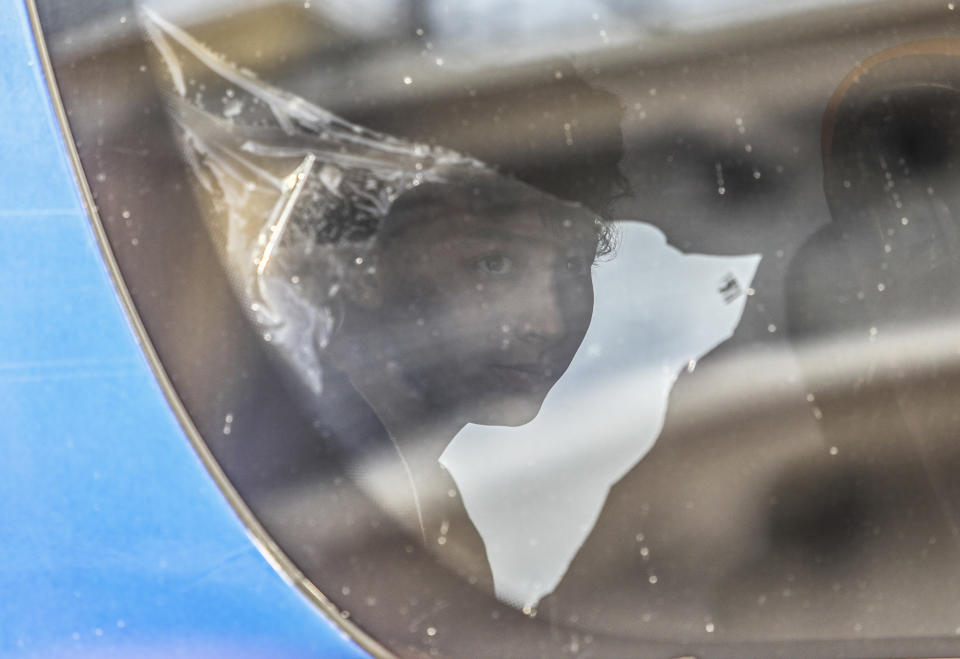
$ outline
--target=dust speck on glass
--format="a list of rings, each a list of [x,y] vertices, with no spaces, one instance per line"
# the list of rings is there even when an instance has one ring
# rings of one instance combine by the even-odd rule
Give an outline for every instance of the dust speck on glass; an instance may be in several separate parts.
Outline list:
[[[112,0],[88,7],[36,2],[81,161],[122,276],[177,395],[223,472],[282,553],[359,629],[399,656],[736,656],[869,654],[879,647],[907,657],[960,652],[954,633],[960,614],[960,489],[951,475],[960,453],[955,446],[960,240],[955,182],[960,151],[960,17],[944,3],[811,0],[796,3],[563,0],[555,3],[423,0],[185,2]]]

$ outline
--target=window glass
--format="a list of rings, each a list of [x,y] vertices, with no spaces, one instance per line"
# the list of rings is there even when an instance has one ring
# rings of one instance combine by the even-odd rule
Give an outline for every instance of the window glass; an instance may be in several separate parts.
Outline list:
[[[951,476],[960,456],[954,442],[960,225],[954,181],[959,161],[960,45],[954,4],[819,0],[786,3],[575,0],[536,2],[412,0],[67,2],[36,0],[60,93],[98,217],[150,344],[200,440],[285,569],[347,627],[399,656],[752,656],[929,655],[960,651],[960,490]]]

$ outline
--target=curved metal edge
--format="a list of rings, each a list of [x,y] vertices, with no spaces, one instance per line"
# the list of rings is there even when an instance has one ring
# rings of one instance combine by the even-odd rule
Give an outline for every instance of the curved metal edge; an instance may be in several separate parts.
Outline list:
[[[243,500],[202,438],[179,397],[154,348],[123,279],[98,212],[75,145],[41,26],[35,0],[24,0],[48,92],[67,150],[75,183],[81,194],[83,206],[92,227],[103,259],[130,326],[168,403],[194,450],[234,512],[245,526],[248,536],[261,554],[286,582],[295,587],[335,625],[362,649],[377,659],[397,659],[395,655],[352,621],[312,583],[274,541]]]

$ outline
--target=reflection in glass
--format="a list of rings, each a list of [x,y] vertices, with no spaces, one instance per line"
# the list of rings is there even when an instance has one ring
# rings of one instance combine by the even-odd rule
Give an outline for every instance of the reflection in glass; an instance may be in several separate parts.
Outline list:
[[[553,164],[517,175],[546,188],[547,192],[448,149],[400,140],[352,124],[237,69],[162,18],[149,12],[144,21],[170,81],[172,110],[193,172],[211,204],[210,228],[254,322],[288,368],[303,406],[310,411],[319,432],[338,445],[353,477],[442,560],[470,582],[495,591],[502,600],[531,613],[541,597],[554,588],[594,524],[609,487],[640,460],[658,438],[670,391],[678,374],[731,335],[739,321],[759,258],[688,256],[667,245],[661,232],[641,222],[610,222],[588,206],[603,208],[617,189],[616,159],[608,169],[614,183],[593,181],[602,166],[587,161],[588,169]],[[557,85],[583,84],[558,69]],[[567,123],[564,139],[573,146],[572,124]]]
[[[731,336],[739,323],[760,258],[756,255],[733,257],[684,254],[666,243],[663,234],[650,224],[619,221],[617,256],[594,270],[596,297],[592,324],[566,375],[551,391],[538,417],[521,428],[494,428],[472,424],[461,431],[442,455],[442,463],[452,472],[471,518],[485,542],[499,598],[531,612],[542,597],[554,589],[598,518],[610,487],[639,462],[655,444],[664,424],[671,390],[681,370],[694,370],[697,361]]]

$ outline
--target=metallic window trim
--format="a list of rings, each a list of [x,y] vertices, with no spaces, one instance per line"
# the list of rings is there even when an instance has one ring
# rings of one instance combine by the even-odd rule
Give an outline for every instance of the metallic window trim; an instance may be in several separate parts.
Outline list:
[[[75,182],[81,193],[83,206],[92,227],[103,259],[128,321],[158,383],[168,403],[194,450],[234,512],[245,526],[248,536],[261,554],[286,582],[294,586],[334,624],[362,649],[378,659],[395,659],[395,655],[356,624],[314,585],[273,540],[232,485],[190,418],[159,358],[125,284],[98,212],[74,142],[41,26],[35,0],[25,0],[34,39],[48,91],[60,131],[63,136]]]

